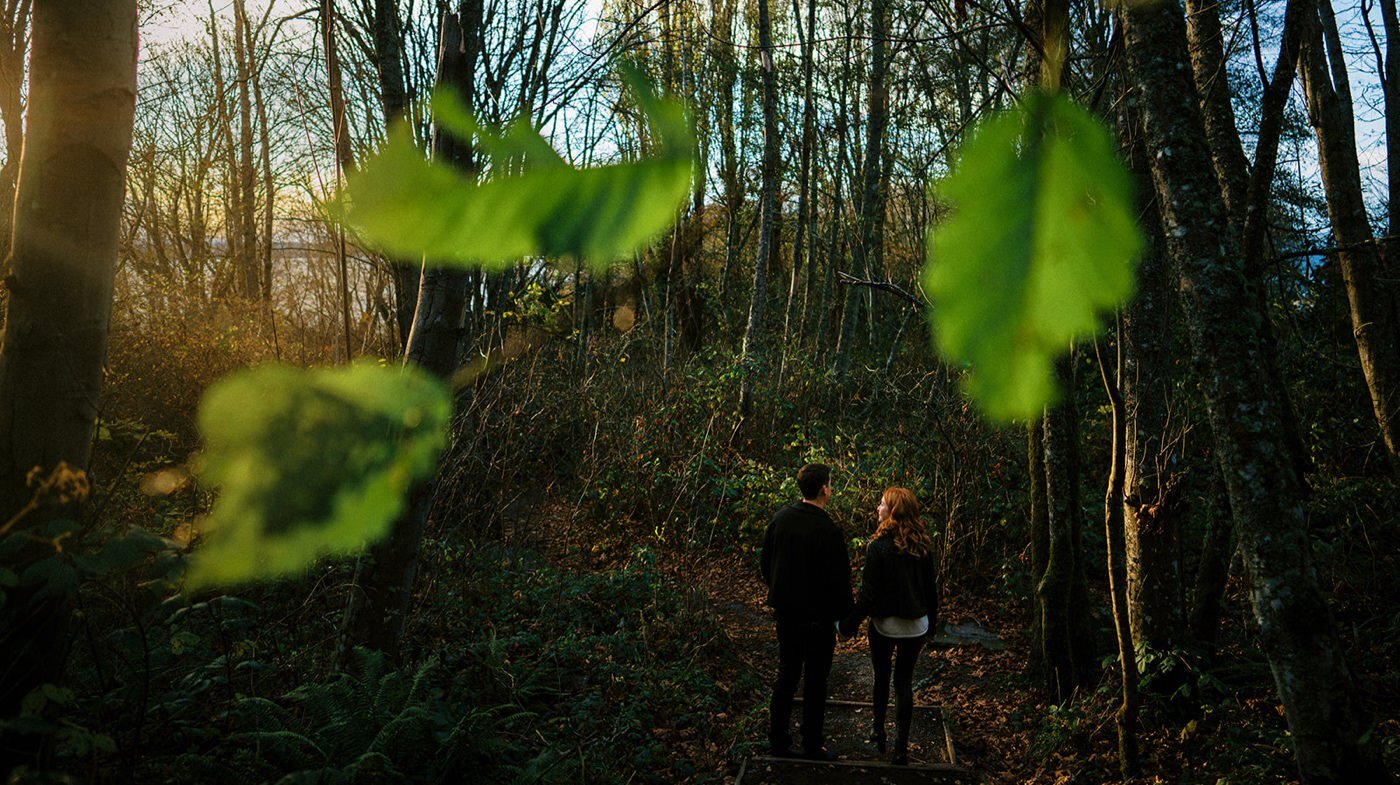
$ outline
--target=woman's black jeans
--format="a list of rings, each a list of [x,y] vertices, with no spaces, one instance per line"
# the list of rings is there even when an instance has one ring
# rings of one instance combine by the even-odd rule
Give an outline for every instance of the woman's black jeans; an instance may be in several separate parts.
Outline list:
[[[889,638],[879,633],[872,622],[869,626],[869,641],[874,673],[873,714],[875,733],[880,736],[884,734],[892,670],[896,702],[896,736],[894,751],[907,751],[913,706],[912,682],[914,669],[924,641],[924,637],[908,638]]]

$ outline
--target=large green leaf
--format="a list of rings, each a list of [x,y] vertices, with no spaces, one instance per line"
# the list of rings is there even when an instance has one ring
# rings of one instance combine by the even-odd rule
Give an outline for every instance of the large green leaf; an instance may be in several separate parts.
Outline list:
[[[963,149],[954,171],[936,186],[936,196],[952,207],[952,216],[931,232],[924,284],[934,302],[930,318],[937,344],[946,358],[968,364],[967,390],[990,419],[1008,420],[1034,417],[1056,396],[1051,361],[1077,338],[1097,331],[1100,313],[1123,302],[1131,294],[1141,239],[1134,219],[1132,182],[1118,160],[1111,135],[1088,112],[1062,95],[1035,92],[1023,97],[1018,106],[983,123]]]
[[[199,422],[206,448],[197,468],[201,481],[219,486],[218,500],[199,528],[205,539],[195,553],[187,587],[228,584],[295,573],[323,555],[355,552],[383,535],[400,511],[409,485],[432,472],[442,448],[451,411],[451,397],[442,384],[423,371],[362,361],[347,367],[305,370],[279,365],[264,366],[223,378],[207,391],[200,405]]]
[[[346,219],[363,241],[401,258],[424,258],[427,262],[490,267],[508,266],[527,256],[575,256],[603,265],[635,250],[669,227],[689,191],[693,143],[689,123],[679,105],[657,98],[640,76],[628,75],[638,102],[649,120],[655,155],[636,161],[585,169],[569,167],[529,123],[517,123],[499,134],[475,122],[450,92],[442,91],[433,100],[434,121],[440,128],[473,140],[475,148],[492,162],[492,177],[479,184],[450,164],[426,160],[405,125],[394,128],[384,146],[348,178]]]

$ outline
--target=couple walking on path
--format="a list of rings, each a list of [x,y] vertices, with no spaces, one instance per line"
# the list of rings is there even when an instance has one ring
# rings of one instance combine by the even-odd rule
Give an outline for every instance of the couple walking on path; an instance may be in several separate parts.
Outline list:
[[[874,672],[873,701],[874,726],[869,741],[883,754],[886,746],[885,727],[890,683],[893,676],[896,704],[896,732],[892,763],[907,764],[909,731],[913,713],[912,674],[925,638],[935,631],[938,605],[937,579],[930,540],[920,519],[917,498],[905,488],[887,488],[877,508],[878,523],[867,550],[859,593],[854,604],[851,598],[850,564],[843,533],[824,508],[831,497],[830,468],[821,464],[807,464],[796,475],[803,499],[777,512],[766,530],[760,562],[777,628],[779,664],[771,702],[770,751],[775,756],[831,761],[837,757],[825,749],[823,730],[828,684],[837,634],[852,637],[869,615],[868,635]],[[789,727],[797,686],[805,678],[801,731],[803,742],[801,753],[793,751]]]

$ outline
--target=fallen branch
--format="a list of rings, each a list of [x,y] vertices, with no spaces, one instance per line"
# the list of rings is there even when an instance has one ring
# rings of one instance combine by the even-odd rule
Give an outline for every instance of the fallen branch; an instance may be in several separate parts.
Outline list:
[[[860,279],[842,271],[837,271],[837,277],[840,284],[850,286],[863,286],[891,293],[909,302],[918,310],[923,311],[928,305],[927,301],[907,291],[898,285],[888,281],[880,281]]]

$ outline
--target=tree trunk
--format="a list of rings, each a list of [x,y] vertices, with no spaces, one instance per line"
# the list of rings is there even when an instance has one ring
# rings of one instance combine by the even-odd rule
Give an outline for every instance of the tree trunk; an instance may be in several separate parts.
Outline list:
[[[1196,644],[1203,649],[1207,657],[1212,656],[1216,647],[1225,589],[1227,585],[1232,554],[1233,534],[1232,517],[1226,485],[1218,467],[1212,474],[1212,495],[1195,580],[1195,586],[1189,620],[1189,631]]]
[[[0,249],[7,250],[10,246],[10,223],[13,217],[10,208],[13,203],[23,141],[23,116],[25,97],[25,55],[29,48],[31,0],[7,3],[0,21],[0,122],[4,127],[5,162],[0,167]],[[0,276],[9,273],[0,262]]]
[[[1280,439],[1279,405],[1263,368],[1260,321],[1246,286],[1237,246],[1211,165],[1198,100],[1186,65],[1187,45],[1181,7],[1174,2],[1122,7],[1125,48],[1131,80],[1144,114],[1149,150],[1172,152],[1150,157],[1170,255],[1178,270],[1195,362],[1201,369],[1211,428],[1229,488],[1230,502],[1250,576],[1255,616],[1287,717],[1302,778],[1306,783],[1387,782],[1374,739],[1356,701],[1356,692],[1313,567],[1298,484]]]
[[[1137,737],[1138,687],[1139,675],[1136,659],[1135,637],[1131,628],[1128,589],[1128,554],[1125,539],[1125,491],[1127,467],[1128,411],[1119,383],[1124,379],[1122,348],[1123,342],[1119,339],[1120,352],[1115,372],[1111,378],[1101,355],[1097,358],[1102,380],[1109,397],[1112,411],[1112,460],[1105,498],[1105,525],[1108,575],[1113,619],[1120,663],[1121,687],[1121,704],[1115,716],[1118,740],[1120,771],[1125,781],[1135,777],[1140,769]]]
[[[815,23],[811,15],[808,19],[808,32],[804,34],[801,23],[802,18],[799,0],[793,0],[793,18],[801,40],[803,77],[803,96],[802,133],[800,147],[799,195],[794,233],[791,274],[784,325],[784,337],[781,351],[783,360],[778,377],[780,382],[784,377],[787,354],[795,345],[801,344],[804,308],[798,308],[799,290],[804,302],[810,289],[811,273],[803,261],[812,257],[805,249],[809,227],[810,180],[815,123],[812,90],[812,50],[815,44],[811,36]],[[809,0],[809,14],[815,14],[814,0]],[[806,288],[802,287],[804,269],[806,269]]]
[[[1143,222],[1149,245],[1139,260],[1137,292],[1122,313],[1121,341],[1125,373],[1119,375],[1126,416],[1124,516],[1126,559],[1126,587],[1133,644],[1163,650],[1179,645],[1183,628],[1180,530],[1185,512],[1169,450],[1171,399],[1171,336],[1169,277],[1156,205],[1149,190],[1143,194]],[[1147,190],[1152,188],[1146,150],[1141,140],[1141,121],[1131,115],[1125,124],[1127,134],[1132,140],[1132,168]]]
[[[1350,99],[1350,89],[1329,0],[1318,3],[1322,25],[1311,25],[1304,43],[1301,68],[1309,118],[1317,137],[1320,168],[1336,245],[1340,248],[1337,255],[1348,298],[1354,338],[1378,426],[1393,469],[1400,472],[1400,320],[1396,300],[1383,289],[1383,254],[1374,241],[1366,210],[1360,177]]]
[[[238,275],[243,296],[252,299],[266,296],[260,277],[260,264],[257,255],[257,223],[255,205],[255,173],[251,90],[252,78],[251,54],[248,50],[247,39],[248,22],[245,0],[234,0],[235,23],[234,44],[239,122],[238,156],[236,162],[232,162],[238,184],[239,199],[237,204],[239,240]]]
[[[133,0],[72,0],[40,4],[33,10],[26,134],[16,191],[8,263],[9,302],[0,350],[0,527],[19,533],[44,520],[45,512],[22,513],[32,498],[26,479],[36,467],[44,478],[63,463],[81,473],[88,467],[103,378],[120,233],[126,166],[131,144],[136,91],[137,13]],[[22,590],[7,589],[0,622],[0,720],[16,717],[22,697],[38,685],[59,680],[65,659],[70,593],[39,601]],[[32,760],[36,750],[32,739],[0,734],[0,771]],[[19,572],[26,563],[55,555],[53,549],[37,543],[6,566]]]
[[[415,488],[387,536],[361,558],[341,634],[339,660],[344,667],[355,645],[378,650],[397,659],[404,624],[411,607],[413,585],[420,557],[422,538],[432,504],[435,482],[430,480]],[[456,268],[439,266],[426,269],[421,273],[417,309],[407,345],[406,362],[414,363],[445,379],[456,368],[466,293],[466,273]],[[482,0],[467,0],[456,13],[441,12],[437,84],[455,89],[470,111],[481,36]],[[438,129],[434,136],[433,153],[436,159],[451,161],[472,173],[475,169],[470,139],[457,139]]]
[[[813,72],[816,42],[816,0],[809,0],[807,12],[807,30],[803,55],[804,100],[803,111],[803,206],[800,210],[800,215],[808,234],[806,266],[807,272],[804,288],[800,328],[799,332],[804,340],[809,336],[812,323],[813,300],[817,295],[816,263],[817,259],[817,202],[814,184],[818,179],[814,156],[815,134],[815,104]]]
[[[1400,20],[1397,16],[1397,0],[1379,0],[1386,40],[1382,83],[1384,94],[1388,189],[1388,220],[1387,233],[1392,238],[1400,236]]]
[[[384,122],[386,129],[396,122],[409,122],[406,116],[407,100],[402,60],[403,36],[395,0],[374,0],[372,25],[374,33],[375,59]],[[419,266],[402,260],[389,260],[395,291],[395,320],[401,348],[405,350],[412,326],[419,283]]]
[[[1037,588],[1041,606],[1041,644],[1047,669],[1047,694],[1058,703],[1068,700],[1078,688],[1091,684],[1097,675],[1097,652],[1094,644],[1087,589],[1082,562],[1082,511],[1079,475],[1078,413],[1071,353],[1056,361],[1057,385],[1064,397],[1062,401],[1045,411],[1043,435],[1045,479],[1045,504],[1047,516],[1046,564],[1043,576]]]
[[[332,126],[332,137],[335,153],[337,188],[344,177],[355,169],[346,112],[340,61],[337,50],[335,30],[336,20],[333,0],[322,0],[320,15],[322,40],[325,52]],[[344,348],[343,359],[348,362],[353,356],[349,299],[349,289],[345,229],[342,221],[336,221],[334,226],[336,249],[339,298],[341,317],[341,337]]]
[[[760,49],[762,67],[764,134],[764,148],[762,169],[761,212],[758,248],[756,255],[752,294],[741,354],[743,373],[740,411],[746,419],[752,412],[753,385],[762,357],[764,307],[766,298],[768,261],[774,237],[775,212],[777,208],[778,166],[779,143],[777,121],[776,77],[772,57],[771,24],[767,0],[758,0]]]
[[[1200,95],[1206,136],[1224,201],[1234,226],[1242,228],[1248,191],[1249,165],[1241,144],[1231,100],[1231,90],[1226,66],[1227,62],[1217,0],[1186,0],[1187,35],[1190,48],[1190,61],[1195,83]]]
[[[1044,459],[1044,418],[1035,418],[1027,427],[1029,506],[1030,577],[1031,640],[1036,643],[1032,647],[1032,655],[1040,667],[1045,668],[1042,621],[1046,612],[1038,589],[1045,575],[1049,546],[1049,518],[1046,506],[1046,479]]]

